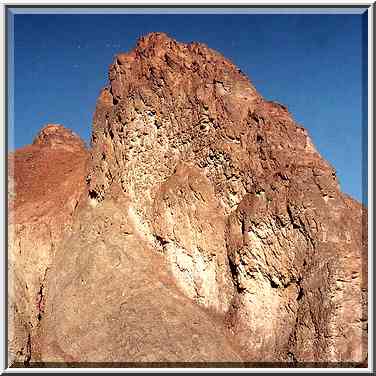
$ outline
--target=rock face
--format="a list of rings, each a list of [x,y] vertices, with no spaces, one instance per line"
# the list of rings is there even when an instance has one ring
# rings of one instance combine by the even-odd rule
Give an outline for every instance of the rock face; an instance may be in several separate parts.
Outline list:
[[[9,294],[8,308],[9,326],[9,360],[30,362],[31,357],[31,341],[44,314],[45,304],[46,273],[53,259],[59,243],[72,229],[72,215],[85,189],[85,175],[88,153],[83,142],[68,129],[57,125],[48,125],[39,132],[32,145],[24,147],[9,155],[8,162],[8,175],[9,179],[8,200],[9,207],[8,230],[9,243],[8,252]]]
[[[117,55],[109,70],[109,85],[100,93],[94,115],[91,150],[87,152],[82,142],[62,127],[46,126],[31,145],[15,153],[15,198],[11,211],[17,219],[9,253],[19,282],[13,293],[14,302],[10,309],[18,328],[13,336],[14,348],[29,361],[54,362],[253,362],[266,361],[290,364],[305,362],[364,362],[367,358],[367,213],[364,207],[340,191],[335,171],[317,152],[305,129],[296,124],[285,106],[265,100],[241,72],[220,54],[199,43],[181,44],[162,33],[152,33],[140,39],[132,52]],[[38,290],[43,302],[43,313],[35,311],[35,294]],[[30,174],[30,162],[42,164],[36,176]],[[32,227],[32,212],[37,223],[46,223],[46,234],[40,225]],[[24,288],[25,282],[33,288],[29,293]],[[63,166],[75,166],[65,174]]]

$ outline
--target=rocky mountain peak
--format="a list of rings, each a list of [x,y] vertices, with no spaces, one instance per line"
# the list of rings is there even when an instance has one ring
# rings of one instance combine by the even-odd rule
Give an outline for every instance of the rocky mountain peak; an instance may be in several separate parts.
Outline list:
[[[152,47],[153,48],[158,48],[158,49],[166,45],[173,44],[177,42],[166,33],[162,32],[152,32],[148,34],[139,38],[136,45],[141,50]]]
[[[19,280],[13,296],[16,327],[13,334],[16,357],[22,358],[31,340],[33,352],[25,357],[45,361],[130,361],[134,362],[179,361],[283,362],[281,364],[347,362],[359,364],[367,359],[367,325],[366,224],[367,215],[364,207],[341,192],[334,168],[321,157],[305,129],[294,121],[286,106],[262,97],[244,74],[221,54],[200,43],[179,43],[163,33],[152,33],[140,39],[133,51],[117,54],[109,69],[109,82],[99,95],[93,120],[90,154],[66,152],[82,148],[82,142],[62,126],[49,125],[40,132],[32,147],[38,149],[41,169],[29,175],[30,156],[23,151],[16,153],[19,175],[15,172],[17,197],[26,197],[28,191],[43,192],[51,205],[30,203],[29,210],[42,207],[39,216],[46,225],[44,236],[23,217],[16,220],[17,233],[12,244],[13,265]],[[43,260],[25,264],[19,254],[33,255],[43,245]],[[49,155],[54,155],[61,167],[57,171]],[[60,214],[59,221],[52,221],[57,207]],[[31,310],[26,309],[34,299],[39,303]],[[71,168],[73,159],[77,159],[77,168]],[[32,286],[26,290],[24,280]]]
[[[47,146],[54,149],[59,148],[63,148],[68,149],[73,151],[78,150],[86,149],[84,143],[81,138],[69,129],[60,124],[47,124],[40,130],[38,134],[33,141],[33,145],[42,147]]]

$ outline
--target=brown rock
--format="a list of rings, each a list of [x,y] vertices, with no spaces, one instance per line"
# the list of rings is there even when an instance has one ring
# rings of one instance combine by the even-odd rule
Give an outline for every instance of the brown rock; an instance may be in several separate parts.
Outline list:
[[[240,362],[241,358],[224,329],[223,319],[206,311],[185,296],[176,288],[174,279],[166,267],[164,257],[150,247],[132,212],[131,202],[125,198],[120,203],[108,198],[95,208],[81,207],[76,213],[72,235],[62,242],[54,262],[48,272],[46,308],[45,316],[42,320],[34,356],[36,361],[51,362],[98,362],[102,363],[119,362],[200,362],[217,361]]]
[[[317,152],[306,130],[296,124],[285,106],[263,99],[250,82],[233,64],[218,53],[199,43],[184,44],[176,42],[163,33],[152,33],[140,39],[132,52],[117,54],[109,70],[109,84],[99,96],[93,122],[92,145],[86,170],[78,169],[73,177],[79,181],[86,175],[87,191],[80,199],[69,220],[62,215],[61,221],[74,227],[60,238],[53,259],[48,259],[49,268],[45,280],[44,315],[35,338],[31,359],[42,361],[98,361],[107,362],[132,361],[277,361],[292,365],[298,362],[354,362],[359,364],[367,359],[367,238],[367,210],[340,190],[334,170]],[[37,137],[33,147],[55,153],[81,150],[79,142],[67,134],[58,134],[50,125]],[[45,189],[40,177],[33,190]],[[65,181],[59,169],[55,181]],[[64,192],[65,202],[72,192]],[[29,207],[38,205],[34,198]]]
[[[161,185],[154,202],[154,212],[153,221],[154,235],[168,261],[169,265],[178,285],[188,297],[195,300],[199,303],[223,313],[227,312],[234,294],[234,288],[232,280],[226,251],[224,214],[215,195],[209,180],[195,167],[182,163],[177,165],[174,174]]]
[[[71,231],[72,215],[85,188],[84,176],[88,154],[82,141],[69,130],[61,126],[49,125],[42,129],[33,144],[20,149],[9,155],[9,163],[8,176],[10,184],[8,192],[8,200],[10,212],[8,219],[8,233],[9,239],[8,256],[9,278],[9,327],[10,361],[24,361],[28,363],[31,357],[31,344],[40,321],[44,313],[46,274],[61,239]]]
[[[33,145],[37,145],[41,147],[47,146],[51,149],[55,149],[64,148],[65,150],[81,152],[85,147],[84,143],[75,133],[68,129],[67,129],[60,125],[56,124],[48,124],[43,128],[33,142]]]

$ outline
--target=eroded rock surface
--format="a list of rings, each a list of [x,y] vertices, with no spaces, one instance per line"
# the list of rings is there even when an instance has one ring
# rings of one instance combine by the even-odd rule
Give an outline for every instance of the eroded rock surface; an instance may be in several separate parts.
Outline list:
[[[70,207],[67,211],[59,210],[60,222],[68,225],[69,231],[61,231],[51,259],[49,251],[40,251],[30,278],[44,277],[44,314],[36,333],[32,359],[45,362],[202,361],[263,361],[295,363],[300,362],[364,362],[367,358],[367,213],[364,207],[340,191],[335,171],[318,153],[305,129],[296,123],[285,106],[264,99],[239,69],[218,53],[199,43],[181,44],[162,33],[152,33],[140,39],[132,52],[118,54],[109,70],[109,84],[99,95],[93,122],[92,143],[87,165],[81,141],[65,132],[56,134],[53,127],[44,128],[31,147],[71,156],[80,166],[71,177],[80,182],[73,191],[53,191]],[[29,300],[21,300],[25,315],[36,315],[28,308]],[[66,182],[61,170],[56,172],[56,181]],[[38,222],[48,214],[36,212]],[[24,211],[24,221],[30,220],[30,211]],[[30,209],[38,204],[29,200]],[[33,229],[30,237],[40,236]],[[12,240],[13,248],[21,236]]]
[[[9,360],[30,362],[31,357],[32,338],[44,314],[45,302],[46,274],[59,243],[65,235],[71,231],[73,213],[85,188],[85,175],[88,153],[82,140],[72,132],[62,126],[50,124],[44,127],[37,136],[32,144],[17,150],[9,155],[8,166],[9,189],[8,194],[9,213],[8,224],[8,244],[9,298]]]
[[[238,362],[242,360],[223,328],[223,319],[206,311],[179,291],[172,276],[166,267],[164,257],[151,248],[132,217],[132,203],[126,196],[121,199],[108,198],[95,208],[85,205],[77,211],[72,234],[61,243],[61,249],[69,249],[69,254],[59,253],[49,272],[46,306],[46,318],[42,323],[35,356],[45,362],[187,362],[218,361]]]

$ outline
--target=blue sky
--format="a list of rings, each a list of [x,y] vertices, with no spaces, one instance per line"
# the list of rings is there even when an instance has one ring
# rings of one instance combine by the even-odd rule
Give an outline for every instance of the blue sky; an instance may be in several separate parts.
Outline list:
[[[47,123],[60,123],[73,130],[89,143],[92,119],[98,94],[101,88],[106,85],[108,67],[116,53],[132,49],[139,37],[153,31],[163,31],[179,41],[186,42],[196,41],[203,42],[230,58],[250,79],[257,89],[266,99],[275,100],[287,106],[297,122],[308,130],[319,152],[336,168],[342,190],[361,201],[367,202],[362,182],[368,168],[363,162],[368,142],[362,134],[367,128],[365,108],[366,79],[365,74],[367,66],[364,33],[366,29],[365,16],[345,14],[285,14],[281,15],[249,14],[226,15],[204,14],[165,15],[161,14],[103,15],[86,14],[76,15],[47,15],[17,14],[14,18],[14,130],[9,132],[9,149],[29,144],[42,126]]]

